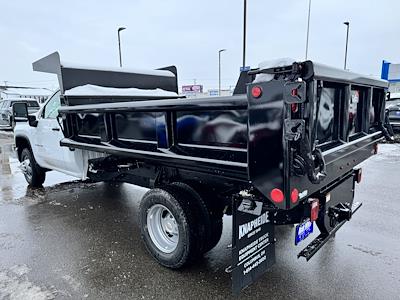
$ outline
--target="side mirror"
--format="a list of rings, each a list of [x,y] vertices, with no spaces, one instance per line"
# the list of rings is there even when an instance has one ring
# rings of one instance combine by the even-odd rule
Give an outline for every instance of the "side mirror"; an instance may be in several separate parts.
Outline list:
[[[14,121],[17,122],[24,122],[28,121],[28,112],[27,103],[23,102],[17,102],[12,105],[12,116]]]
[[[38,123],[38,120],[37,120],[35,115],[28,115],[28,122],[31,127],[37,127]]]
[[[37,121],[35,116],[33,115],[29,115],[28,112],[27,103],[23,102],[18,102],[13,104],[12,109],[12,117],[14,122],[28,122],[30,126],[35,127],[37,126],[38,121]]]

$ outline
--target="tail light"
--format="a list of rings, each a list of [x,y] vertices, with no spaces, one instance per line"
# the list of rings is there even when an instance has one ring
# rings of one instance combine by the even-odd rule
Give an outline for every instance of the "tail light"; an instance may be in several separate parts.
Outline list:
[[[254,98],[258,98],[261,97],[262,93],[263,92],[261,87],[259,86],[254,86],[253,88],[252,86],[251,93]]]
[[[311,210],[310,221],[312,222],[317,220],[318,219],[319,209],[319,200],[317,199],[312,199],[311,206]]]
[[[294,188],[291,193],[291,201],[294,205],[298,200],[299,196],[299,191],[295,188]]]
[[[270,196],[273,202],[278,203],[280,203],[284,201],[284,195],[282,191],[283,190],[281,190],[277,188],[276,188],[271,191]]]

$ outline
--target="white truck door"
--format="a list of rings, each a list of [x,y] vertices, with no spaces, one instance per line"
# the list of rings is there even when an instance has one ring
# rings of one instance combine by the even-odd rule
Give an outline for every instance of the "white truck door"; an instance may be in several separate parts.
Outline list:
[[[81,150],[75,150],[71,151],[68,147],[61,147],[60,142],[64,137],[57,119],[59,109],[61,105],[60,98],[60,93],[58,90],[45,105],[38,123],[37,132],[37,138],[39,142],[39,148],[43,151],[39,151],[40,159],[44,163],[43,167],[46,167],[52,170],[56,170],[75,177],[81,178],[85,178],[86,174],[83,154]]]
[[[38,119],[38,124],[36,130],[36,142],[38,150],[35,154],[40,159],[42,166],[54,170],[58,170],[62,171],[66,166],[64,159],[64,155],[62,147],[60,145],[60,141],[63,137],[63,134],[57,121],[58,110],[61,105],[60,102],[60,92],[56,92],[46,104],[41,114]]]

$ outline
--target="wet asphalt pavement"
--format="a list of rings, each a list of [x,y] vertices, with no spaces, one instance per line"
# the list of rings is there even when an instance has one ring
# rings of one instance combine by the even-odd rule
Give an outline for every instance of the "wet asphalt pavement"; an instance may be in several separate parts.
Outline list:
[[[217,246],[197,264],[180,271],[169,270],[158,265],[146,252],[140,238],[137,213],[140,199],[145,190],[128,184],[119,185],[83,183],[55,172],[48,173],[44,188],[35,190],[28,188],[11,147],[12,139],[0,133],[0,299],[231,299],[230,274],[225,273],[225,269],[230,263],[230,253],[231,217],[225,217],[223,237]],[[277,263],[259,281],[242,292],[241,297],[255,299],[400,299],[400,150],[400,144],[380,145],[380,153],[363,164],[363,180],[356,190],[356,200],[364,204],[351,221],[339,230],[335,238],[330,241],[308,262],[297,258],[297,253],[310,241],[310,237],[298,247],[294,247],[294,228],[285,226],[277,229]]]

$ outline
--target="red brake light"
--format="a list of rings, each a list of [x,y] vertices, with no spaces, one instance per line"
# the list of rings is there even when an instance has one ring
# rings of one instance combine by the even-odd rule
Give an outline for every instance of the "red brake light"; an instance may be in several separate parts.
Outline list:
[[[284,198],[284,194],[283,193],[280,189],[276,188],[272,190],[270,194],[271,198],[275,203],[279,203],[283,202]]]
[[[291,193],[291,201],[293,204],[297,202],[299,197],[299,191],[295,188],[294,188]]]
[[[318,219],[319,209],[319,201],[318,199],[314,199],[312,203],[311,201],[311,212],[310,221],[312,222],[317,220]]]
[[[251,93],[254,98],[258,98],[261,97],[262,93],[262,88],[258,86],[254,86],[253,88],[252,86]]]

